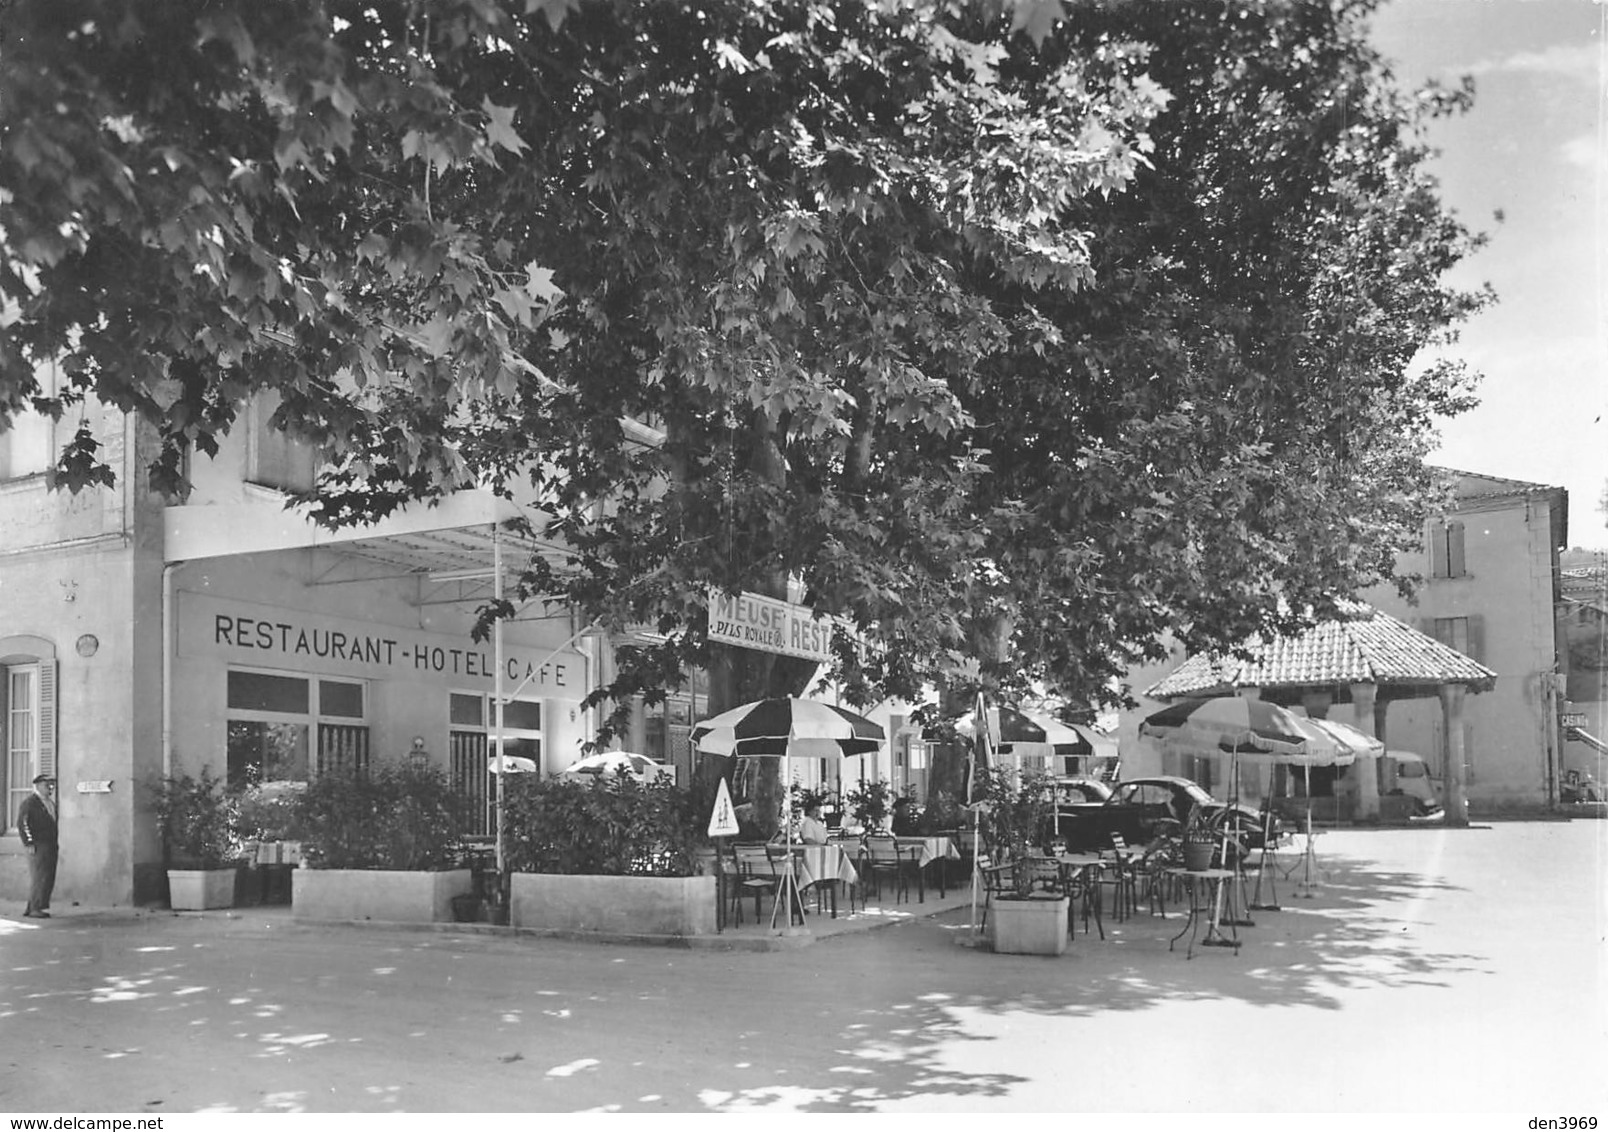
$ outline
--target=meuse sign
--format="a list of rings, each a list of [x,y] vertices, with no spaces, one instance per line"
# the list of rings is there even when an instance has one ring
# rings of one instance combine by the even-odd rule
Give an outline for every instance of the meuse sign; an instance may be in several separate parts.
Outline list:
[[[808,608],[745,591],[735,597],[716,590],[711,591],[709,609],[709,636],[711,640],[759,651],[764,651],[824,662],[831,660],[832,620],[815,618]]]

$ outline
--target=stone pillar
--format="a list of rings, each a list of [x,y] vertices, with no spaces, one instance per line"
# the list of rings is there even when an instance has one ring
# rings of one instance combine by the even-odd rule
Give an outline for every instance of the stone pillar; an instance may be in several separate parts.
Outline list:
[[[1388,701],[1381,698],[1376,700],[1373,713],[1374,724],[1373,737],[1379,740],[1388,750],[1387,723]],[[1387,794],[1394,792],[1397,787],[1396,764],[1388,758],[1382,762],[1381,790]]]
[[[1465,756],[1463,714],[1467,686],[1460,684],[1442,684],[1437,688],[1443,711],[1443,723],[1446,740],[1444,780],[1445,796],[1444,801],[1445,813],[1444,824],[1448,826],[1468,826],[1468,813],[1464,787]]]
[[[1358,778],[1358,818],[1365,821],[1378,821],[1380,817],[1378,774],[1378,758],[1370,755],[1359,755],[1352,773]],[[1354,726],[1368,736],[1375,736],[1375,708],[1377,696],[1377,685],[1371,682],[1351,684],[1350,689],[1354,715]]]

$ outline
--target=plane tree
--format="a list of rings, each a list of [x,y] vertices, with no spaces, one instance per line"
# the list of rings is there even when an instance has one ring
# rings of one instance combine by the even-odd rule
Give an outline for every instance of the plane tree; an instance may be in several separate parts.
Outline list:
[[[660,695],[694,665],[713,671],[712,707],[803,688],[807,665],[709,645],[705,610],[710,587],[787,593],[864,634],[839,633],[835,678],[856,703],[959,680],[1005,686],[1036,680],[1094,699],[1165,630],[1200,648],[1276,627],[1389,574],[1434,490],[1422,463],[1433,418],[1468,405],[1468,375],[1409,363],[1487,298],[1441,282],[1478,241],[1441,206],[1425,166],[1424,120],[1467,104],[1467,90],[1403,93],[1365,39],[1370,0],[1216,5],[976,0],[892,4],[730,0],[693,5],[418,0],[410,4],[12,0],[0,22],[1,417],[31,406],[59,415],[90,395],[146,418],[163,441],[152,484],[182,494],[185,454],[210,451],[249,393],[278,390],[282,426],[324,448],[331,466],[306,503],[327,524],[355,523],[469,483],[533,486],[544,504],[542,536],[568,549],[530,562],[522,587],[631,637],[598,700]],[[82,431],[56,469],[64,488],[108,481],[92,435]]]

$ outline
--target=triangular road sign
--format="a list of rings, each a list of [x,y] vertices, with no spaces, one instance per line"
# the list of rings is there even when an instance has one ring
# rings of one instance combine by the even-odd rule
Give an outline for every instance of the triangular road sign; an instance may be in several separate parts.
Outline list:
[[[707,834],[712,837],[721,836],[736,836],[739,832],[739,826],[726,781],[723,777],[718,782],[718,789]]]

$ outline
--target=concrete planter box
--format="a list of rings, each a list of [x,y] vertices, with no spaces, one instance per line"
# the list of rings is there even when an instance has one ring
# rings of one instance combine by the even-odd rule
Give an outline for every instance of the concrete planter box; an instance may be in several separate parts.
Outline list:
[[[714,876],[676,877],[564,875],[514,873],[510,880],[510,924],[516,928],[578,933],[682,937],[711,934],[716,931],[716,880]]]
[[[995,899],[990,910],[990,923],[993,935],[993,950],[998,953],[1060,956],[1067,949],[1069,900],[1066,896],[1053,899]]]
[[[453,922],[452,897],[473,892],[472,873],[467,869],[429,872],[413,871],[313,869],[299,867],[292,872],[292,906],[294,918],[315,921],[373,921],[399,923]]]
[[[176,911],[193,911],[234,907],[238,869],[232,866],[226,868],[200,870],[168,869],[169,907]]]

